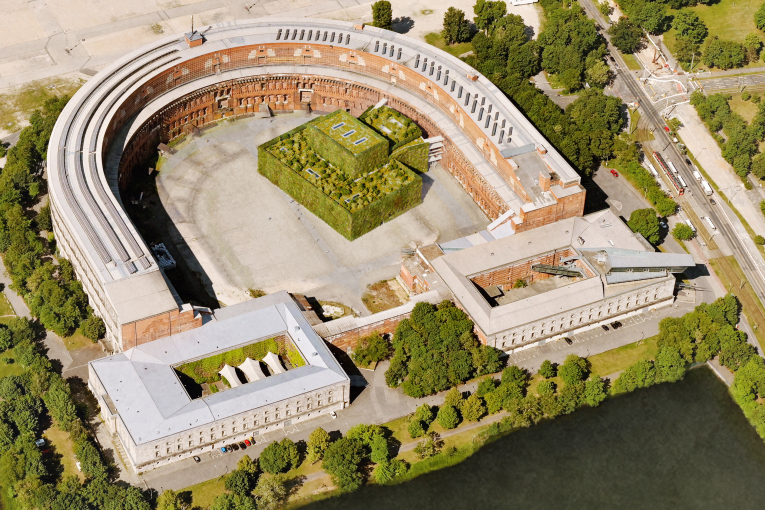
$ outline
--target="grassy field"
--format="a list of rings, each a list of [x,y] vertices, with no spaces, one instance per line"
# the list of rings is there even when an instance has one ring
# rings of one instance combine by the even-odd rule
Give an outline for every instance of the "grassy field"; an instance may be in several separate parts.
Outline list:
[[[19,89],[14,89],[9,92],[0,95],[0,132],[15,132],[22,128],[33,111],[42,107],[46,100],[53,97],[59,97],[66,94],[71,95],[79,89],[85,81],[81,79],[69,80],[58,78],[54,78],[32,82]]]
[[[22,367],[15,362],[15,356],[14,349],[10,349],[0,354],[0,379],[10,375],[20,375],[25,371]],[[6,360],[9,359],[13,360],[13,362],[9,363]]]
[[[733,93],[729,102],[729,104],[732,110],[742,116],[746,122],[750,123],[758,112],[758,106],[750,100],[743,100],[740,93]]]
[[[7,297],[4,291],[0,297],[0,317],[11,316],[15,316],[15,312]]]
[[[55,424],[43,432],[42,437],[46,439],[51,445],[54,452],[62,457],[61,462],[64,468],[62,478],[73,475],[78,477],[82,483],[85,478],[84,474],[76,469],[76,462],[73,443],[68,433],[61,430]]]
[[[605,376],[613,374],[620,371],[642,359],[653,359],[658,351],[657,342],[659,336],[655,336],[642,340],[641,342],[629,344],[618,348],[595,355],[589,357],[592,372],[601,376]]]
[[[81,329],[78,328],[71,336],[63,338],[63,340],[66,346],[67,350],[74,350],[82,348],[93,344],[94,342],[82,334]]]
[[[754,23],[754,14],[761,4],[763,0],[722,0],[711,5],[704,5],[700,3],[696,6],[687,8],[696,13],[708,28],[709,37],[717,36],[721,39],[743,43],[747,34],[756,32],[765,43],[765,36],[756,27]],[[677,31],[670,29],[664,36],[664,41],[670,51],[674,51]],[[757,67],[763,65],[762,61],[749,64],[744,67]],[[697,58],[694,68],[706,68],[704,64],[699,63]],[[668,15],[673,16],[677,11],[668,8]]]
[[[730,257],[722,257],[714,259],[710,259],[710,264],[726,289],[736,295],[741,303],[743,310],[742,312],[746,317],[754,329],[756,338],[760,347],[760,352],[763,352],[763,346],[765,346],[765,328],[759,327],[765,324],[765,308],[752,288],[751,285],[747,285],[747,280],[736,259],[732,256]]]
[[[635,56],[631,54],[620,53],[620,54],[628,68],[628,69],[633,70],[641,70],[643,69],[641,65],[637,60]]]
[[[447,45],[441,34],[433,32],[425,35],[425,41],[429,44],[449,53],[456,57],[473,50],[472,43],[468,42],[451,45]]]
[[[223,475],[222,476],[192,486],[185,489],[181,492],[189,492],[191,500],[191,508],[208,508],[213,502],[216,496],[226,493]]]

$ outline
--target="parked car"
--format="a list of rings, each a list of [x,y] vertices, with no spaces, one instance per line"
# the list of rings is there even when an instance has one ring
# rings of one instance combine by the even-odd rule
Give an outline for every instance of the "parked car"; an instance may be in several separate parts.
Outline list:
[[[619,176],[618,172],[614,169],[610,169],[610,173],[615,177],[619,177]]]
[[[35,446],[37,446],[39,448],[45,446],[46,442],[44,438],[43,440],[42,438],[35,441]]]
[[[235,443],[231,444],[233,445],[229,445],[229,448],[235,450],[233,451],[237,451],[239,450],[239,446]]]
[[[202,462],[201,461],[200,457],[196,456],[194,456],[193,459],[195,462],[196,463]]]
[[[256,441],[254,437],[250,437],[249,440],[252,446],[256,445]]]
[[[619,329],[617,328],[621,327],[621,323],[617,321],[611,323],[611,327],[614,329]]]
[[[332,411],[329,413],[332,418],[335,419],[337,418],[337,415],[335,411]]]
[[[712,205],[716,205],[716,203],[714,199],[710,199],[710,204]]]
[[[607,332],[608,330],[609,332],[609,330],[608,326],[604,325],[601,326],[603,330]]]
[[[246,439],[245,441],[244,439],[244,444],[247,446],[252,446],[252,444],[250,440]]]
[[[237,445],[243,450],[247,448],[247,445],[244,443],[246,442],[241,442]]]
[[[222,447],[220,447],[220,449],[222,453],[227,453],[228,451],[228,449],[224,446]]]
[[[564,340],[568,345],[572,345],[573,343],[573,341],[569,338],[565,337],[567,338],[564,338]]]

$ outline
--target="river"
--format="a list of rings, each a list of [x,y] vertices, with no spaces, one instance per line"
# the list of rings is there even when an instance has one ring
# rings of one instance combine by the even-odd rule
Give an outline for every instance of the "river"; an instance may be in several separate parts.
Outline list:
[[[311,504],[309,510],[349,509],[380,510],[515,509],[704,509],[761,509],[765,504],[765,446],[730,396],[726,387],[707,367],[690,371],[683,382],[663,384],[608,400],[599,407],[582,409],[570,415],[510,434],[485,447],[462,463],[395,486],[367,486],[354,493]]]

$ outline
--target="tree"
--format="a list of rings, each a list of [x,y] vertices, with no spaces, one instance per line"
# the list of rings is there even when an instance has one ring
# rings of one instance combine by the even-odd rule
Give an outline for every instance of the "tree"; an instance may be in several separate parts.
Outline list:
[[[607,397],[606,390],[606,385],[605,381],[596,375],[594,375],[585,383],[584,398],[585,402],[591,407],[596,407]]]
[[[698,16],[695,12],[683,9],[678,12],[674,17],[672,24],[673,28],[677,31],[678,36],[694,44],[701,44],[708,35],[708,30],[704,22]]]
[[[537,387],[537,393],[541,396],[555,395],[556,387],[554,381],[544,380],[539,383]]]
[[[456,427],[460,422],[460,418],[457,410],[455,407],[448,405],[444,405],[440,407],[437,416],[437,420],[440,425],[445,429],[452,429]]]
[[[716,67],[722,69],[729,69],[743,66],[746,60],[746,52],[742,44],[736,42],[720,40],[716,35],[708,41],[703,53],[703,59],[705,64],[711,67]]]
[[[426,427],[430,425],[435,418],[435,413],[432,407],[425,403],[418,407],[414,414],[414,419],[418,420],[424,423]]]
[[[81,323],[81,327],[82,333],[85,337],[90,339],[94,342],[96,342],[106,334],[106,329],[103,320],[99,317],[95,315],[90,315],[90,317]]]
[[[377,331],[373,334],[360,340],[358,345],[353,353],[353,359],[356,364],[362,366],[367,366],[374,362],[379,362],[385,360],[390,356],[391,350],[390,344]]]
[[[660,239],[660,227],[658,218],[653,209],[639,209],[632,212],[629,220],[627,224],[632,231],[639,233],[649,242],[654,245],[658,243]]]
[[[364,452],[362,443],[358,440],[344,437],[332,443],[326,451],[323,462],[323,469],[330,474],[334,483],[341,492],[350,492],[360,487],[364,478],[359,471],[359,466],[364,458]]]
[[[692,228],[688,225],[684,223],[677,223],[673,229],[672,234],[675,239],[684,241],[692,239],[696,235]]]
[[[468,41],[470,37],[470,23],[465,17],[464,11],[449,6],[444,16],[442,36],[447,44],[453,44]]]
[[[765,31],[765,3],[762,3],[754,15],[754,19],[756,27],[761,31]]]
[[[634,26],[627,18],[623,17],[607,31],[611,38],[611,41],[621,52],[631,54],[638,50],[642,46],[643,33],[641,28]]]
[[[251,498],[233,494],[223,494],[216,497],[209,509],[210,510],[257,510],[255,503]]]
[[[299,463],[299,454],[296,444],[291,440],[286,438],[279,442],[275,441],[265,448],[260,457],[260,465],[263,470],[268,473],[275,474],[283,473],[297,467]]]
[[[286,475],[273,475],[269,476],[261,476],[258,481],[253,493],[253,495],[257,503],[258,510],[274,510],[280,507],[287,494],[286,479]]]
[[[587,374],[587,361],[576,355],[572,354],[567,356],[564,364],[559,367],[558,374],[566,385],[574,385],[584,380]]]
[[[689,40],[683,37],[677,37],[676,40],[674,50],[674,54],[679,61],[690,63],[694,62],[694,68],[700,61],[701,54],[700,49],[700,45]]]
[[[50,204],[46,203],[40,210],[38,214],[35,219],[39,231],[46,231],[51,232],[53,228],[52,227],[52,222]]]
[[[423,436],[425,433],[425,428],[423,422],[414,418],[409,424],[407,429],[410,437],[414,439]]]
[[[475,16],[474,21],[478,29],[483,31],[488,35],[490,32],[494,23],[506,15],[507,11],[506,3],[503,1],[478,0],[474,7]]]
[[[761,245],[765,245],[765,237],[764,237],[760,235],[756,235],[754,239],[755,244]]]
[[[404,461],[397,459],[392,459],[392,460],[378,465],[374,472],[375,481],[379,484],[385,484],[397,477],[407,472],[407,466]]]
[[[606,17],[610,16],[612,9],[608,1],[606,0],[607,1],[602,1],[598,3],[598,8],[602,15]]]
[[[686,372],[686,362],[677,350],[664,345],[656,356],[655,362],[656,372],[656,382],[675,382],[681,380],[684,376]]]
[[[487,376],[479,382],[476,392],[477,396],[483,397],[487,394],[491,392],[495,389],[497,385],[497,381],[491,376]]]
[[[423,441],[421,441],[415,446],[414,451],[418,458],[423,459],[423,460],[434,456],[438,454],[443,446],[443,442],[440,438],[439,434],[435,432],[431,432]]]
[[[314,463],[322,459],[326,450],[331,442],[331,439],[329,435],[323,428],[319,427],[310,434],[307,444],[307,459],[309,462]]]
[[[244,455],[239,461],[236,469],[229,474],[225,479],[225,489],[237,495],[244,496],[249,496],[250,492],[254,489],[257,480],[258,470],[258,466],[257,461],[252,461],[248,455]]]
[[[539,370],[539,374],[546,379],[548,379],[556,376],[557,372],[557,365],[552,363],[548,360],[545,360],[541,365]]]
[[[756,33],[751,33],[746,36],[744,43],[744,47],[746,51],[747,55],[747,60],[750,64],[758,61],[760,56],[760,52],[763,45],[761,40]],[[742,92],[742,99],[744,94]]]
[[[474,393],[465,400],[462,406],[461,410],[463,418],[467,421],[479,421],[486,413],[486,408],[484,405],[483,399]]]
[[[457,388],[453,388],[446,393],[444,400],[444,405],[454,407],[458,409],[461,408],[464,399],[461,392]]]
[[[391,3],[387,0],[379,0],[372,4],[373,26],[388,30],[392,30],[392,8]]]
[[[157,500],[157,510],[184,510],[186,506],[181,496],[178,492],[168,489],[161,493]]]
[[[655,34],[660,33],[666,30],[666,15],[664,6],[658,3],[652,2],[646,4],[644,8],[641,10],[640,19],[640,23],[643,28],[650,33]]]
[[[603,88],[611,81],[611,72],[609,67],[603,62],[599,61],[591,67],[587,69],[586,74],[587,81],[592,87]]]

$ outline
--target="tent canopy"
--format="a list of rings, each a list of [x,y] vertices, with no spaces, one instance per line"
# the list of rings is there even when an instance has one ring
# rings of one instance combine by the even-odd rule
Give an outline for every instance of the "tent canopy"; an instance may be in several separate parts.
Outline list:
[[[281,363],[278,356],[272,352],[268,352],[263,360],[269,367],[274,374],[274,375],[284,373],[286,372]]]
[[[266,377],[262,370],[261,366],[259,361],[250,359],[252,358],[247,357],[243,363],[237,367],[244,373],[248,380],[248,382],[252,382],[260,380]]]
[[[223,368],[219,372],[220,375],[226,379],[232,388],[238,387],[242,384],[236,372],[235,368],[225,364]]]

